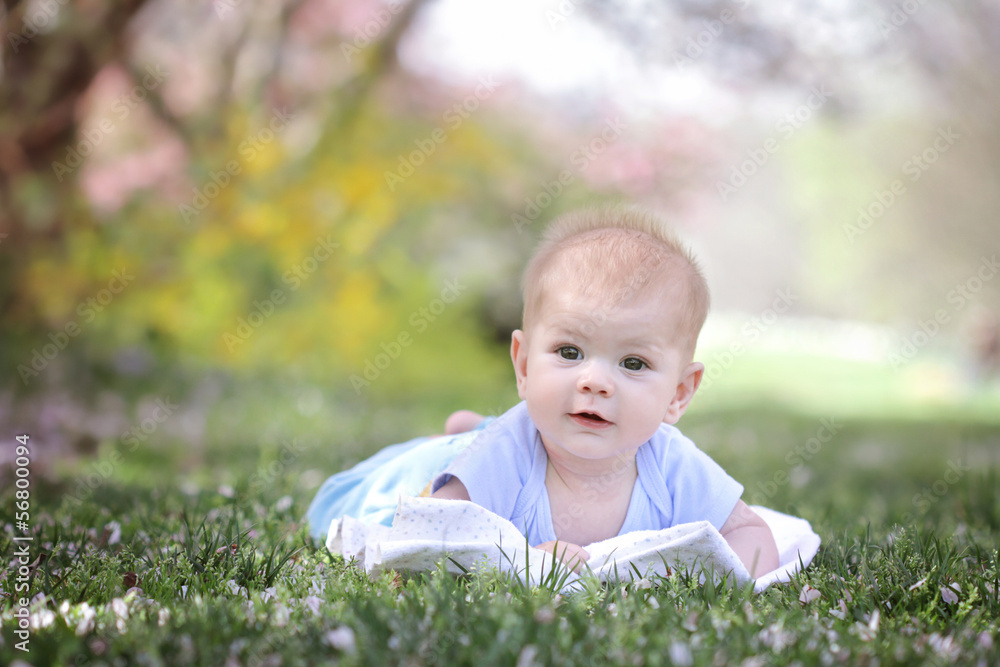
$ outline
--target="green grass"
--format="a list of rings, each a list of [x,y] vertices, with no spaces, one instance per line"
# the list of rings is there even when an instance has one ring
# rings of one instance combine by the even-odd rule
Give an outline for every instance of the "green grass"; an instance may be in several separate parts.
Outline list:
[[[825,415],[834,419],[831,437],[820,443],[822,424],[816,414],[761,404],[725,409],[710,405],[683,418],[683,429],[746,486],[748,499],[808,518],[824,543],[814,563],[793,582],[758,594],[724,584],[701,586],[690,577],[652,578],[587,588],[571,595],[517,585],[501,574],[389,573],[371,580],[309,539],[301,518],[321,478],[407,432],[407,424],[436,423],[451,406],[395,409],[387,427],[384,410],[329,407],[313,418],[295,416],[295,399],[271,396],[246,400],[237,420],[224,399],[213,412],[204,444],[196,449],[166,436],[128,453],[116,442],[104,442],[96,458],[65,463],[32,476],[30,595],[35,596],[29,654],[15,650],[14,594],[17,582],[13,520],[13,487],[5,477],[0,498],[0,546],[6,571],[0,571],[1,664],[22,659],[33,665],[586,664],[996,664],[1000,659],[1000,556],[1000,423],[964,419]],[[112,474],[84,494],[79,483],[103,461],[117,461]],[[282,457],[282,440],[296,440],[291,457]]]

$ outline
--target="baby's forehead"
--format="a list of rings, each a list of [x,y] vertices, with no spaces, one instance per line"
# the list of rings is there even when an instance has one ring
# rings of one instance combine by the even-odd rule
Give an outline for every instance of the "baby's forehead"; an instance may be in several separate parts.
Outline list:
[[[547,300],[540,311],[540,320],[546,329],[568,333],[587,335],[600,329],[612,333],[614,338],[639,341],[672,333],[676,327],[670,326],[678,320],[675,313],[660,303],[611,304],[577,299],[573,295],[561,293]]]
[[[643,285],[584,283],[563,280],[549,282],[539,295],[539,314],[552,322],[564,323],[568,326],[577,323],[632,320],[636,319],[664,321],[679,319],[683,307],[681,291],[659,282],[654,282]]]
[[[641,247],[627,259],[611,257],[601,252],[602,248],[595,244],[576,244],[559,250],[545,267],[536,286],[536,314],[546,319],[555,316],[569,319],[576,317],[582,322],[605,321],[627,327],[631,323],[622,321],[623,310],[640,311],[643,316],[676,334],[688,309],[690,297],[684,268],[676,258]]]

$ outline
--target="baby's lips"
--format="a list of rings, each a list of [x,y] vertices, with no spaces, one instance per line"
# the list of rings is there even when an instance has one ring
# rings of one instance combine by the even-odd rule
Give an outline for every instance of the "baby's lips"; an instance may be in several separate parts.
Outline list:
[[[614,423],[607,420],[601,416],[595,413],[585,412],[577,412],[569,415],[573,421],[582,426],[592,429],[601,429],[608,428]]]

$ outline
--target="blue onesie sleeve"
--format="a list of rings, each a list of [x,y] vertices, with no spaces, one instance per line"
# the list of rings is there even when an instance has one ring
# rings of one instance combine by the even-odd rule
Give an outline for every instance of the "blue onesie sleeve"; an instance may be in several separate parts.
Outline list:
[[[640,480],[646,492],[662,514],[663,527],[698,521],[707,520],[717,529],[721,529],[742,495],[744,487],[726,473],[724,469],[673,426],[662,425],[652,440],[641,447],[637,453]]]
[[[536,500],[526,496],[525,491],[538,490],[539,473],[543,484],[546,458],[544,450],[536,440],[537,432],[528,418],[526,405],[522,402],[493,421],[479,435],[432,483],[432,492],[437,490],[453,477],[457,477],[467,489],[471,501],[505,518],[514,519]]]

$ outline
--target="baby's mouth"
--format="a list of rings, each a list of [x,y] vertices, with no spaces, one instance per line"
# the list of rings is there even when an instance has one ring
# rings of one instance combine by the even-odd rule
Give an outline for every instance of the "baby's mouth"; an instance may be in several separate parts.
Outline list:
[[[570,415],[577,421],[586,425],[597,426],[608,425],[612,422],[610,422],[599,415],[591,412],[577,412]]]

